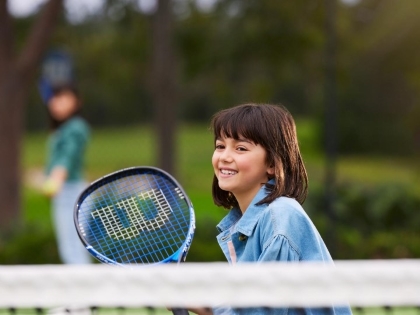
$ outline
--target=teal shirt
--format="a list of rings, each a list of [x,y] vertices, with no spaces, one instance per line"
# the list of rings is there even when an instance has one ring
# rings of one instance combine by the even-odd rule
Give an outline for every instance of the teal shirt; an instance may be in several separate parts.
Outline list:
[[[48,160],[46,170],[48,176],[56,166],[64,167],[68,173],[67,181],[80,181],[83,177],[84,158],[86,149],[90,134],[89,127],[85,120],[80,117],[73,117],[61,125],[50,137],[48,145]]]

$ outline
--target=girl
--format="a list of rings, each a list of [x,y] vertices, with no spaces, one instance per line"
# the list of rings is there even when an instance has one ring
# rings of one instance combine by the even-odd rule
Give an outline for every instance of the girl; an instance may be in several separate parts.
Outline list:
[[[214,133],[215,149],[212,159],[214,171],[213,188],[213,199],[216,205],[226,208],[230,211],[217,227],[220,233],[217,237],[218,242],[228,261],[232,264],[247,262],[293,261],[322,261],[332,264],[332,259],[316,228],[301,206],[307,196],[308,182],[306,170],[300,153],[294,120],[291,115],[284,107],[271,105],[246,104],[220,111],[212,118],[211,127]],[[240,310],[229,308],[213,308],[213,314],[299,314],[303,312],[309,314],[352,314],[348,307],[332,307],[321,309],[284,309],[249,308]],[[198,314],[209,314],[208,309],[198,310]]]
[[[79,115],[81,103],[77,90],[72,86],[62,86],[54,89],[52,96],[49,100],[47,106],[53,132],[52,133],[49,140],[49,155],[46,170],[47,178],[43,186],[43,191],[45,195],[52,197],[53,213],[53,218],[60,257],[63,263],[70,264],[85,264],[90,262],[90,255],[82,245],[76,233],[73,218],[73,208],[79,194],[84,188],[86,184],[83,180],[82,171],[84,159],[84,155],[89,135],[89,128],[86,122]]]

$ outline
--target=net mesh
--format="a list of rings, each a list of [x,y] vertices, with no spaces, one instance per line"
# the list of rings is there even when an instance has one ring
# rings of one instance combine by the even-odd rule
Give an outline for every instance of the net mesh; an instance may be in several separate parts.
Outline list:
[[[60,314],[70,312],[76,314],[96,314],[102,312],[106,314],[150,314],[170,314],[165,307],[211,307],[223,305],[242,308],[253,307],[275,308],[280,307],[316,308],[329,307],[333,305],[350,305],[354,313],[374,314],[392,312],[392,314],[420,314],[420,260],[376,260],[372,261],[337,261],[334,266],[317,263],[287,263],[241,264],[232,267],[224,263],[194,263],[158,265],[129,269],[105,265],[50,265],[28,266],[0,266],[0,314],[24,313],[29,314]]]

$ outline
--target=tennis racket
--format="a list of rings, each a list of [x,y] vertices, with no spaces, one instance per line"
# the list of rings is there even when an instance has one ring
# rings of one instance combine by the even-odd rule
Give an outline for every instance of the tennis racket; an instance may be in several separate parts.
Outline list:
[[[75,206],[74,215],[75,224],[79,237],[90,254],[103,263],[128,267],[139,265],[147,265],[185,261],[195,231],[195,217],[192,204],[179,183],[169,174],[157,168],[151,167],[132,167],[112,173],[101,178],[94,182],[80,194]],[[174,314],[188,314],[186,310],[174,309]]]

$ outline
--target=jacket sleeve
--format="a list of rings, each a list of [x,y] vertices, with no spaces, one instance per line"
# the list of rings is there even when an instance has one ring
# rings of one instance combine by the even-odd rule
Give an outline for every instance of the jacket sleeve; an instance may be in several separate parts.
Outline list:
[[[300,260],[298,252],[293,248],[288,240],[285,236],[281,235],[274,235],[268,245],[264,247],[260,256],[258,260],[259,262],[280,261],[298,261]]]

